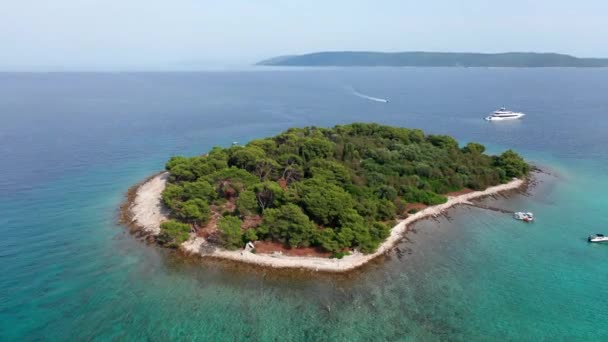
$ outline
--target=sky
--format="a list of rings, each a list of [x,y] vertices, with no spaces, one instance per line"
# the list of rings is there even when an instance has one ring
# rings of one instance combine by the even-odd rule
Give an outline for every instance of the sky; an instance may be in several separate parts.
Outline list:
[[[207,66],[249,65],[263,59],[275,56],[332,50],[490,52],[525,51],[566,53],[581,57],[608,57],[608,0],[515,0],[503,1],[481,0],[375,0],[309,0],[305,1],[291,0],[215,0],[0,0],[0,70],[140,70],[195,69]]]

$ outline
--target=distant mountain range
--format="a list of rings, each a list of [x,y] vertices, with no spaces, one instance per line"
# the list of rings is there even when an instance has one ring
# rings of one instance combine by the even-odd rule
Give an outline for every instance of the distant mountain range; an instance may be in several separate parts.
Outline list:
[[[608,67],[608,58],[579,58],[569,55],[553,53],[535,53],[519,52],[497,53],[493,54],[481,53],[420,52],[397,52],[393,53],[377,52],[363,52],[341,51],[339,52],[321,52],[299,55],[281,56],[268,59],[257,63],[256,65],[285,66],[342,66],[346,67],[369,66],[418,67]]]

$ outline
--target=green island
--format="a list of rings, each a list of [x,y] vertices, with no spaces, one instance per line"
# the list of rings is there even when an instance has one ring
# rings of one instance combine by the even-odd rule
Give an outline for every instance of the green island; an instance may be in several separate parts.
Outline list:
[[[484,154],[485,146],[473,142],[461,147],[455,139],[444,135],[425,135],[421,130],[362,123],[355,123],[327,128],[307,127],[290,129],[276,136],[252,141],[245,146],[215,147],[205,155],[192,157],[174,156],[165,165],[169,173],[168,182],[162,193],[162,200],[170,211],[170,219],[162,223],[157,242],[168,247],[178,247],[193,232],[230,250],[240,249],[250,241],[267,241],[290,248],[316,248],[339,259],[355,249],[363,253],[372,253],[387,238],[395,221],[412,213],[421,205],[434,205],[446,202],[446,194],[466,190],[481,190],[525,176],[531,168],[518,154],[510,150],[496,156]]]
[[[342,67],[363,66],[419,67],[525,67],[608,67],[608,58],[581,58],[565,54],[549,53],[516,52],[496,53],[466,53],[444,52],[426,52],[422,51],[406,52],[379,52],[357,51],[330,51],[312,53],[300,55],[280,56],[258,62],[257,65],[276,66],[338,66]]]

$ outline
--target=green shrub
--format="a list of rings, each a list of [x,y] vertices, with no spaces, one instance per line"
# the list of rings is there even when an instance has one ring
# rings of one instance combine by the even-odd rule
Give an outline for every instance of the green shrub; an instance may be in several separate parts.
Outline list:
[[[237,209],[240,214],[244,216],[253,215],[257,214],[259,208],[258,201],[254,192],[249,190],[247,190],[240,193],[236,201]]]
[[[178,247],[182,243],[189,239],[189,234],[191,230],[191,226],[174,220],[169,220],[161,223],[161,233],[157,236],[157,241],[161,244],[168,247],[174,248]]]
[[[219,219],[217,224],[218,228],[221,233],[221,239],[223,247],[229,250],[235,250],[243,246],[242,240],[243,242],[241,227],[241,221],[239,218],[232,216],[227,216]]]
[[[204,223],[208,220],[210,213],[209,206],[205,200],[199,198],[195,198],[179,204],[177,208],[176,216],[180,219],[186,222],[198,224]]]
[[[339,252],[334,252],[331,257],[332,258],[338,259],[342,259],[345,255],[346,256],[350,255],[350,252],[337,251]]]
[[[248,242],[253,242],[258,240],[258,237],[255,229],[251,228],[249,229],[247,229],[243,235],[243,242],[247,243]]]

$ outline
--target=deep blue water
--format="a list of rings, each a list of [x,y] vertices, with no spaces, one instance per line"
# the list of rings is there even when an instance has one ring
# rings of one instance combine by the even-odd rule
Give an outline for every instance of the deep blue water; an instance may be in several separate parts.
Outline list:
[[[608,69],[534,69],[365,68],[359,69],[259,69],[229,72],[170,73],[0,73],[0,340],[83,340],[90,339],[149,340],[386,340],[608,340],[608,329],[603,328],[608,312],[602,300],[608,292],[608,245],[589,245],[584,238],[591,233],[608,231]],[[493,153],[512,147],[550,174],[537,175],[537,184],[528,194],[487,200],[490,205],[515,210],[533,210],[539,219],[533,225],[523,225],[498,212],[466,207],[453,208],[446,217],[420,222],[399,247],[386,258],[346,277],[282,274],[185,259],[136,240],[117,224],[118,208],[128,187],[162,168],[169,155],[202,153],[214,146],[276,134],[291,126],[328,126],[356,121],[377,122],[451,135],[463,142],[476,141],[486,144]],[[529,113],[523,121],[490,123],[481,120],[488,112],[502,105]],[[353,96],[351,89],[391,101],[385,104]]]

